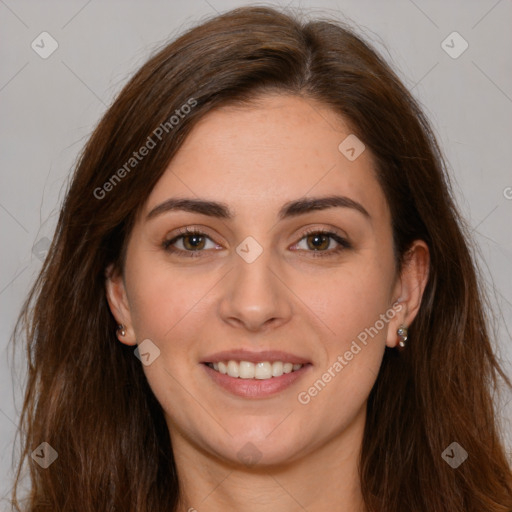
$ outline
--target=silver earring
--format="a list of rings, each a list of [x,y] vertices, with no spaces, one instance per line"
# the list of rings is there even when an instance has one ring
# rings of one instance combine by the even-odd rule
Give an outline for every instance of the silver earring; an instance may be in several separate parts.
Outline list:
[[[408,329],[403,324],[398,328],[397,333],[400,339],[398,344],[401,349],[405,348],[407,339],[408,339]]]
[[[117,330],[118,335],[122,337],[124,337],[126,334],[125,326],[123,324],[119,324]]]

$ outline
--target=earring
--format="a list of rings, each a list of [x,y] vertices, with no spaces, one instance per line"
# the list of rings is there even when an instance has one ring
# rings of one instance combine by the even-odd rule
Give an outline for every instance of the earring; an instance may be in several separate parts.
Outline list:
[[[123,324],[119,324],[117,330],[118,335],[122,337],[124,337],[126,334],[125,326]]]
[[[408,329],[403,324],[398,328],[397,333],[400,339],[398,344],[401,349],[405,348],[407,339],[408,339]]]

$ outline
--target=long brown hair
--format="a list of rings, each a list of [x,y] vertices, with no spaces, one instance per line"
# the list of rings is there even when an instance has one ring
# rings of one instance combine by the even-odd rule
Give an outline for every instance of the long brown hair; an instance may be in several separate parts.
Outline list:
[[[368,511],[510,512],[512,508],[512,479],[491,397],[501,378],[510,386],[493,353],[482,292],[464,221],[458,216],[441,152],[428,122],[417,103],[383,59],[350,28],[331,20],[300,21],[297,17],[266,7],[245,7],[209,19],[158,51],[129,81],[96,128],[81,156],[66,195],[49,253],[21,313],[13,338],[27,337],[28,379],[20,422],[23,444],[15,483],[19,485],[25,462],[29,464],[31,492],[22,506],[14,486],[13,505],[17,511],[159,511],[175,509],[180,493],[166,421],[133,350],[115,339],[116,324],[105,298],[105,270],[110,263],[122,271],[124,251],[135,217],[183,141],[199,119],[214,108],[232,102],[250,102],[259,92],[276,91],[320,100],[342,116],[375,157],[378,178],[391,209],[394,246],[398,269],[410,244],[417,238],[427,242],[430,252],[430,273],[419,312],[409,330],[409,344],[403,353],[387,348],[378,378],[369,397],[360,464],[361,486]],[[43,470],[29,455],[44,441],[59,453],[57,461]],[[456,470],[443,459],[442,452],[455,440],[469,455]],[[148,144],[148,136],[156,143],[143,159],[132,162],[133,152]]]

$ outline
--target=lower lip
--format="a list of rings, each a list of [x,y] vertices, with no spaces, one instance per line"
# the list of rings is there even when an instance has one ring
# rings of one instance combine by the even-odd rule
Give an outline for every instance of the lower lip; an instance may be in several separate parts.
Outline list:
[[[309,371],[311,364],[303,365],[300,369],[278,377],[273,377],[269,379],[245,379],[232,377],[226,374],[222,374],[203,363],[202,365],[211,379],[221,387],[231,393],[237,396],[256,399],[261,398],[266,398],[276,394],[288,388]]]

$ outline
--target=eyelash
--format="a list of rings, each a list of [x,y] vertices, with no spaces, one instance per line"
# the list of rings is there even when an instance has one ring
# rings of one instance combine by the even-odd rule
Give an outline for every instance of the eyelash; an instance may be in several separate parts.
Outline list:
[[[324,251],[309,251],[313,257],[322,257],[322,258],[335,256],[346,249],[352,248],[350,243],[339,235],[337,233],[322,229],[315,229],[313,228],[303,233],[298,243],[308,236],[314,234],[319,234],[330,237],[339,244],[334,250]],[[192,228],[187,227],[177,230],[181,234],[168,240],[164,240],[162,244],[163,249],[168,252],[185,256],[186,257],[201,257],[201,253],[205,250],[190,251],[186,251],[172,247],[172,244],[188,235],[198,235],[203,236],[213,241],[206,233]]]

